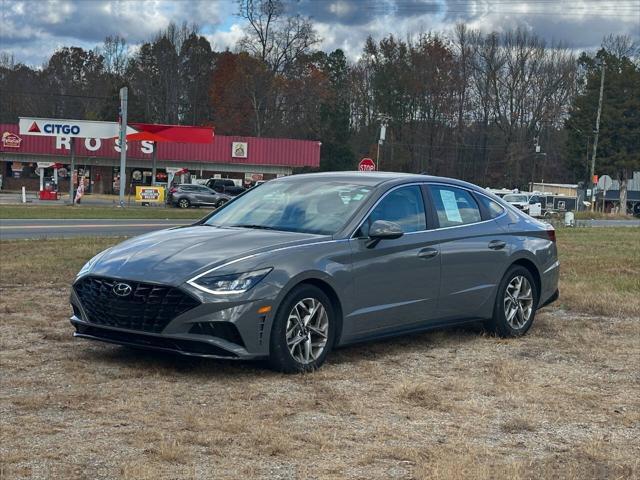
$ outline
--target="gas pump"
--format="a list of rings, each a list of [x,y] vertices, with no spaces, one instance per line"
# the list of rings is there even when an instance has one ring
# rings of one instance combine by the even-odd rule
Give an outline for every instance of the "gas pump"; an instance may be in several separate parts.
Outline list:
[[[39,171],[40,182],[39,199],[42,200],[58,200],[58,169],[62,167],[62,164],[45,162],[39,162],[37,163]],[[45,177],[44,173],[46,168],[50,168],[53,167],[53,177]]]

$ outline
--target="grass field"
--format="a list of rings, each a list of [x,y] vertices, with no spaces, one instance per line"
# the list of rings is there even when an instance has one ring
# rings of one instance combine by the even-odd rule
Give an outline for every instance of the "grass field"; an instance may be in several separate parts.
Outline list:
[[[130,207],[120,208],[113,206],[90,206],[84,205],[66,206],[12,205],[0,205],[0,219],[105,219],[121,218],[126,219],[196,219],[203,217],[212,210],[206,209],[186,209],[151,207]]]
[[[322,479],[421,478],[527,479],[548,478],[637,478],[640,473],[640,376],[639,232],[634,229],[576,229],[557,232],[562,268],[560,302],[542,311],[526,338],[503,340],[484,335],[477,328],[432,332],[337,350],[323,369],[313,374],[290,376],[273,373],[256,364],[188,360],[71,339],[67,290],[75,272],[94,253],[119,240],[113,239],[2,242],[0,281],[0,478],[203,478],[317,478]]]

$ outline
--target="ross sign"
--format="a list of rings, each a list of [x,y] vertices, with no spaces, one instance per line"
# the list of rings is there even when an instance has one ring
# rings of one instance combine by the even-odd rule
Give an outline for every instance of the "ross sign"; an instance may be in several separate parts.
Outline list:
[[[2,146],[6,148],[20,148],[22,140],[19,136],[13,133],[5,131],[2,135]]]
[[[359,162],[358,169],[360,171],[375,171],[376,169],[376,165],[374,161],[370,158],[364,158]]]
[[[119,124],[115,122],[88,121],[26,117],[19,117],[19,130],[20,134],[42,136],[86,138],[98,139],[113,138],[117,137],[119,133]],[[132,128],[127,126],[127,134],[137,132]]]
[[[248,146],[247,142],[232,142],[232,157],[235,158],[247,158],[248,154]]]
[[[136,186],[136,192],[135,199],[136,201],[147,202],[163,203],[165,196],[165,191],[164,187],[154,186]]]

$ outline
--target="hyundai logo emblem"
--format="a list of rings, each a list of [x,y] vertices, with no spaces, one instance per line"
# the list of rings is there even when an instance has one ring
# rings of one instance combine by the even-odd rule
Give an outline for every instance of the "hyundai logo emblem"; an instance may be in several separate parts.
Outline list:
[[[131,294],[132,292],[132,287],[129,285],[125,283],[117,283],[113,286],[112,290],[114,294],[121,297],[125,297]]]

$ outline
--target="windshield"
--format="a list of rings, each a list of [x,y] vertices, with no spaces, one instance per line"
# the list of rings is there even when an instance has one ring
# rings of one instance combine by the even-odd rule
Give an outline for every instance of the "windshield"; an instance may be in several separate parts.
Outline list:
[[[526,195],[507,195],[503,197],[503,200],[510,203],[514,203],[516,202],[520,203],[524,203],[528,202],[528,199]]]
[[[251,190],[212,215],[205,223],[209,226],[257,228],[327,235],[335,234],[347,221],[371,191],[371,187],[348,182],[330,181],[319,178],[300,181],[271,181]]]

